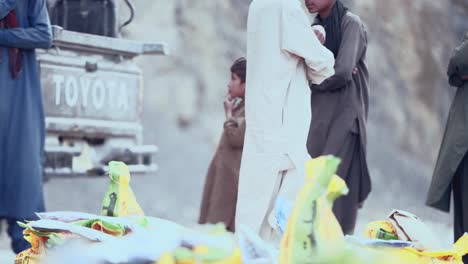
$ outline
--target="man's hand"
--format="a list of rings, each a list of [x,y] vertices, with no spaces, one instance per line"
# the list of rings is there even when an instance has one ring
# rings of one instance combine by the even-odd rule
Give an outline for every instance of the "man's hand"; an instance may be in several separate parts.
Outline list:
[[[232,117],[232,113],[234,106],[234,101],[229,94],[227,94],[224,100],[224,107],[226,118],[227,119],[231,118]]]
[[[324,44],[326,39],[326,33],[324,28],[320,25],[316,25],[312,26],[312,30],[313,29],[315,34],[319,40],[321,44]]]
[[[353,69],[352,74],[355,75],[359,72],[359,71],[358,67],[357,66]]]
[[[462,80],[468,80],[468,75],[463,75],[462,78]]]
[[[364,201],[359,203],[358,204],[358,209],[362,209],[364,205]]]

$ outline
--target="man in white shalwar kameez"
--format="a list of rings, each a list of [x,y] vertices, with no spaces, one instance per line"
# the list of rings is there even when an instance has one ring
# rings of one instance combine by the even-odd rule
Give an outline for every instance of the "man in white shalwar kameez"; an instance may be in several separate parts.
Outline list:
[[[250,6],[248,16],[246,98],[246,132],[240,173],[236,217],[236,226],[244,225],[259,233],[262,238],[278,242],[280,235],[273,212],[278,195],[290,203],[294,203],[296,194],[305,181],[305,162],[310,159],[306,146],[311,117],[309,80],[314,83],[319,84],[334,74],[334,55],[319,42],[301,5],[300,0],[253,0]]]

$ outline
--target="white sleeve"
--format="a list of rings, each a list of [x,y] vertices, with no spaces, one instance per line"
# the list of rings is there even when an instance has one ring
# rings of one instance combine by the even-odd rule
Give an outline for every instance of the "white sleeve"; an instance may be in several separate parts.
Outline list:
[[[303,10],[299,6],[296,8],[287,7],[282,9],[281,20],[281,47],[283,51],[295,56],[303,58],[307,66],[307,74],[308,78],[312,83],[319,84],[328,78],[334,75],[334,54],[321,44],[315,34]]]

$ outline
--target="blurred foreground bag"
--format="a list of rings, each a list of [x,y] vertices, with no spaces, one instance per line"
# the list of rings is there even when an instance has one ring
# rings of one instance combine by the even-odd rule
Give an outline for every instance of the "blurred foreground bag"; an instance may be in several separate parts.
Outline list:
[[[362,251],[364,255],[370,253],[371,251],[380,252],[392,257],[396,262],[403,263],[430,264],[431,263],[450,264],[448,263],[459,264],[463,263],[461,258],[468,253],[468,234],[466,234],[457,241],[451,249],[444,249],[440,244],[439,240],[427,226],[417,217],[410,213],[399,210],[393,210],[389,216],[389,221],[377,221],[369,223],[366,228],[365,236],[372,239],[361,239],[354,237],[347,237],[347,241],[361,241],[360,246],[358,242],[357,250]],[[399,244],[404,246],[399,247],[394,246]],[[404,243],[409,243],[406,247]]]
[[[42,255],[35,254],[32,250],[33,249],[28,249],[24,251],[19,253],[15,258],[15,260],[14,264],[41,264],[42,256]]]
[[[126,164],[122,162],[111,161],[109,164],[109,172],[110,182],[108,190],[104,198],[102,206],[102,215],[109,216],[143,216],[144,212],[143,211],[137,202],[134,194],[130,186],[130,175],[129,170]]]
[[[31,248],[23,251],[16,255],[14,264],[40,264],[42,259],[45,252],[45,239],[35,234],[30,230],[26,229],[23,233],[26,240],[31,244]]]
[[[31,244],[31,248],[19,253],[16,257],[15,264],[31,264],[41,263],[41,261],[47,254],[49,250],[61,245],[67,241],[78,238],[83,238],[94,242],[107,241],[111,239],[112,237],[104,232],[92,229],[86,226],[80,225],[80,222],[72,223],[66,223],[54,220],[48,220],[40,219],[42,220],[33,221],[26,223],[17,222],[21,227],[25,228],[23,232],[24,238],[26,240]]]
[[[393,226],[391,222],[387,221],[375,221],[367,224],[365,231],[364,236],[371,239],[393,240],[398,240],[398,235],[396,230]]]
[[[441,248],[441,245],[436,236],[422,220],[416,216],[410,213],[400,210],[393,210],[388,217],[389,221],[391,222],[397,233],[400,240],[404,240],[411,241],[416,243],[417,248],[425,250],[436,250]]]
[[[468,251],[468,235],[466,234],[457,241],[451,249],[447,250],[423,251],[410,247],[399,248],[391,247],[384,247],[380,246],[376,247],[369,246],[365,247],[359,247],[360,254],[373,254],[376,252],[383,253],[383,256],[388,259],[392,259],[396,263],[426,264],[463,264],[462,258]]]
[[[289,219],[285,234],[282,239],[279,260],[279,264],[296,263],[309,263],[317,256],[318,252],[326,252],[329,250],[337,251],[344,246],[344,236],[340,226],[332,211],[333,202],[340,196],[348,193],[348,189],[344,181],[339,177],[335,173],[341,160],[332,156],[322,156],[307,162],[306,167],[306,183],[297,196],[293,212]]]

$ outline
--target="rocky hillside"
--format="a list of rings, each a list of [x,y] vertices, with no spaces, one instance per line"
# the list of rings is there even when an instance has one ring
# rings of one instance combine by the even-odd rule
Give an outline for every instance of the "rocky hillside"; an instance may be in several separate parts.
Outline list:
[[[369,54],[369,60],[371,75],[372,102],[371,123],[375,133],[382,135],[386,139],[392,139],[403,151],[407,151],[424,161],[430,162],[434,160],[442,133],[442,127],[445,121],[450,100],[454,89],[448,87],[445,75],[448,58],[457,37],[455,26],[456,21],[451,17],[456,4],[447,1],[356,1],[354,9],[368,25],[370,33],[371,43]]]

